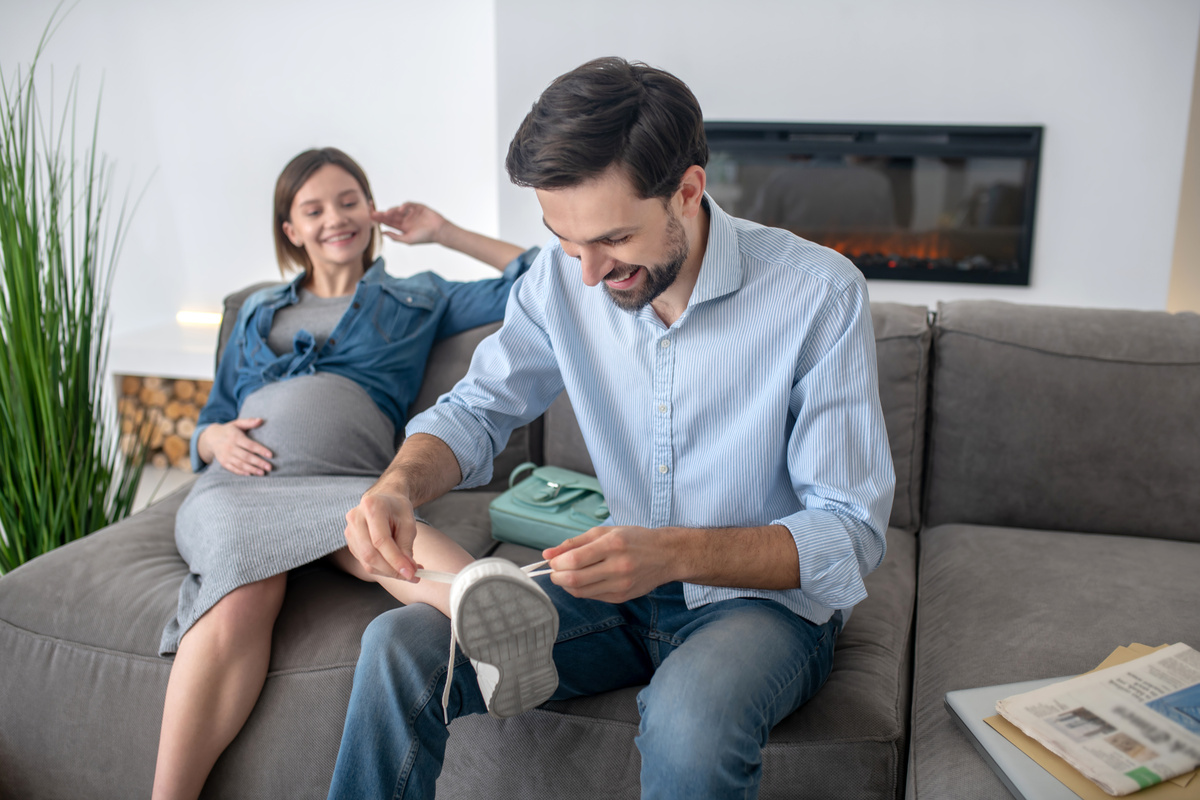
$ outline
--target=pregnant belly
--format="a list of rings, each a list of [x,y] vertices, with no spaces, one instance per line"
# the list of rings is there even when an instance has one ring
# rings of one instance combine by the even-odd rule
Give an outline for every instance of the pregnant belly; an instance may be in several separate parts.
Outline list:
[[[248,434],[273,452],[271,475],[350,475],[379,476],[394,456],[394,427],[362,387],[350,379],[327,373],[315,373],[265,385],[246,398],[239,413],[240,418],[259,417],[265,421]]]

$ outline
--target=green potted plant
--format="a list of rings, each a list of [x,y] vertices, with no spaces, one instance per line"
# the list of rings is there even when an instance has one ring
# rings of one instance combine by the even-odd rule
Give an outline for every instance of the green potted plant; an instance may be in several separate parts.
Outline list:
[[[109,294],[111,281],[131,212],[123,201],[114,217],[108,194],[112,172],[96,145],[99,107],[88,137],[77,144],[78,71],[71,81],[61,108],[43,109],[35,85],[36,66],[59,15],[56,9],[27,70],[11,81],[0,71],[3,104],[0,108],[0,573],[128,515],[141,473],[144,452],[122,453],[106,375]]]

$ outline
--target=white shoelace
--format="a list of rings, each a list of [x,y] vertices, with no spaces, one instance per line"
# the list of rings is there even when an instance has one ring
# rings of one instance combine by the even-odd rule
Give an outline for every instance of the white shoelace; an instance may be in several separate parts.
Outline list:
[[[448,665],[445,685],[442,698],[444,723],[449,725],[448,708],[457,644],[453,622],[452,620]],[[451,585],[458,574],[435,570],[417,569],[415,574],[418,578]],[[542,560],[519,568],[531,578],[541,575],[550,573],[554,570],[547,567],[548,561]]]

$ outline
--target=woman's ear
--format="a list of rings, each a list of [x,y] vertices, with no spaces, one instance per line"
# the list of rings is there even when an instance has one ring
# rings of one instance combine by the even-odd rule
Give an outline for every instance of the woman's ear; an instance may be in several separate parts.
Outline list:
[[[297,248],[303,249],[303,245],[299,241],[294,228],[289,221],[284,221],[282,224],[282,228],[283,232],[289,241]]]

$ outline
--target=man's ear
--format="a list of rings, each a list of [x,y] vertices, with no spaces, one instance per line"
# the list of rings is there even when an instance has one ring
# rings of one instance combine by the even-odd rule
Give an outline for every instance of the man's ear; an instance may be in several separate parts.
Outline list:
[[[690,219],[699,213],[706,185],[706,174],[703,168],[698,165],[693,165],[686,171],[681,179],[680,186],[676,196],[681,199],[682,207],[679,212],[682,217]]]

